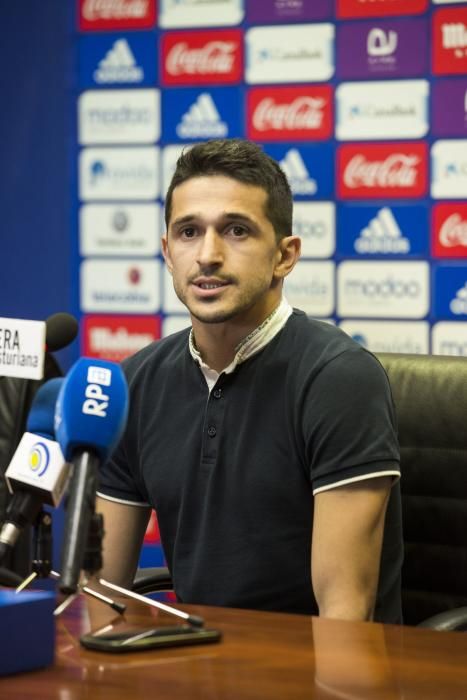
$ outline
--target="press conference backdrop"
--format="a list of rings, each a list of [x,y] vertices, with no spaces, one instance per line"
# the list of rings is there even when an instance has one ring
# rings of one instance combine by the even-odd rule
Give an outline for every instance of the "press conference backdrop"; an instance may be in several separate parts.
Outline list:
[[[119,359],[153,339],[189,324],[185,309],[176,298],[160,253],[164,194],[181,150],[197,141],[220,137],[246,137],[263,144],[265,151],[278,160],[291,181],[295,204],[295,232],[303,237],[303,257],[285,284],[288,300],[312,316],[334,321],[371,350],[467,355],[467,2],[436,0],[140,0],[76,0],[76,40],[78,62],[76,77],[76,238],[80,252],[75,261],[79,290],[75,305],[82,318],[82,350],[87,354]]]

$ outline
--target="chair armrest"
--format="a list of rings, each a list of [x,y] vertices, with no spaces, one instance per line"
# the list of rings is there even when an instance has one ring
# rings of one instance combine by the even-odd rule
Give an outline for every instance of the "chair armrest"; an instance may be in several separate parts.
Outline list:
[[[463,631],[467,629],[467,607],[463,607],[451,610],[435,615],[420,623],[416,626],[442,631]]]
[[[172,590],[173,586],[171,576],[167,567],[150,567],[148,568],[139,568],[136,573],[132,589],[135,592],[142,594]]]

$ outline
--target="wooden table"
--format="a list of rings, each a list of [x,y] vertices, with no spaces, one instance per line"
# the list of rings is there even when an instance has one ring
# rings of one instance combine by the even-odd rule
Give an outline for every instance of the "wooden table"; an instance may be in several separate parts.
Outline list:
[[[57,622],[56,664],[48,669],[0,679],[0,700],[73,700],[85,698],[91,700],[177,699],[190,700],[241,700],[249,698],[274,700],[317,699],[426,700],[455,700],[467,697],[467,635],[368,623],[341,622],[301,616],[208,607],[182,606],[185,611],[204,616],[207,626],[221,629],[223,637],[222,643],[121,654],[94,652],[80,647],[79,636],[90,630],[90,613],[94,629],[107,624],[116,614],[100,604],[82,599],[77,600]],[[131,623],[154,625],[157,613],[138,603],[131,603],[124,618]],[[2,644],[7,643],[9,631],[1,630]],[[164,614],[158,620],[172,623],[172,619]]]

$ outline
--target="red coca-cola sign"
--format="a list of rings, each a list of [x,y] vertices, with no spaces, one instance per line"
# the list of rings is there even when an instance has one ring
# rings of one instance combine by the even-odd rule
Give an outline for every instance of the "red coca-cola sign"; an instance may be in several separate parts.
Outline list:
[[[437,10],[433,16],[433,29],[432,36],[433,50],[432,54],[433,66],[433,74],[467,74],[467,7],[462,8],[449,8]]]
[[[428,0],[337,0],[337,17],[342,18],[372,17],[381,16],[418,14],[424,12],[428,6]]]
[[[164,35],[162,41],[162,84],[167,85],[232,84],[241,82],[243,75],[243,36],[241,30],[222,30],[218,31],[184,32],[172,32]]]
[[[432,255],[439,258],[467,258],[467,204],[461,203],[443,203],[434,205],[432,216]]]
[[[426,194],[427,186],[427,144],[419,142],[413,143],[402,142],[387,144],[348,144],[340,146],[337,153],[338,171],[337,193],[339,197],[346,199],[379,198],[413,198],[420,197]]]
[[[309,86],[304,87],[264,88],[253,88],[248,91],[247,98],[247,132],[248,138],[263,141],[319,140],[331,138],[333,126],[332,109],[332,89],[329,85]]]
[[[156,18],[156,0],[79,0],[79,29],[87,31],[138,29],[150,28],[154,26]]]

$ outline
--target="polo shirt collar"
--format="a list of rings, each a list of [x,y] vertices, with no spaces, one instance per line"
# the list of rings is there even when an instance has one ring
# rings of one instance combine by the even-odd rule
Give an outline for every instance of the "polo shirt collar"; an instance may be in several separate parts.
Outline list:
[[[287,300],[283,297],[280,303],[276,308],[261,324],[239,343],[235,350],[235,356],[231,363],[220,373],[218,373],[203,362],[201,355],[195,346],[194,342],[193,329],[191,329],[189,337],[189,347],[190,353],[193,358],[199,365],[209,385],[216,381],[220,374],[224,373],[228,374],[233,372],[237,366],[257,353],[269,343],[285,325],[293,310]]]

